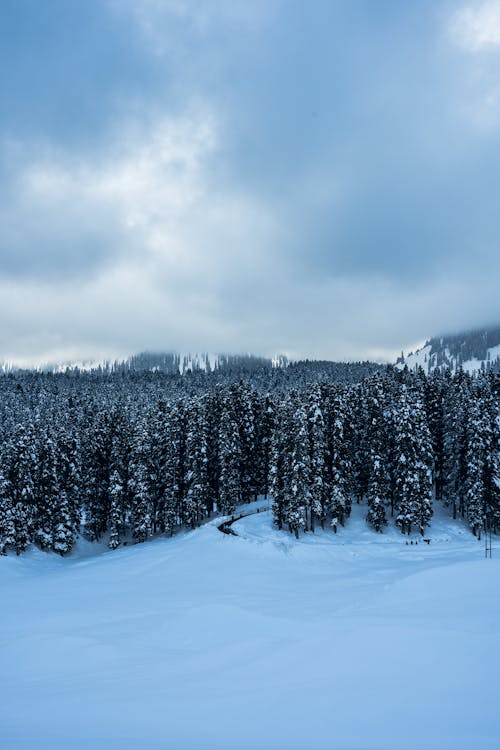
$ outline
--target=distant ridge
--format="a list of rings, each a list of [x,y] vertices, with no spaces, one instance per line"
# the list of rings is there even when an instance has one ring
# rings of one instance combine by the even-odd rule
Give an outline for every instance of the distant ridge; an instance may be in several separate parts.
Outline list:
[[[5,361],[0,363],[0,371],[7,372],[18,372],[24,369],[35,372],[62,373],[68,371],[95,372],[158,372],[183,375],[192,372],[213,372],[235,368],[251,371],[260,368],[269,369],[287,367],[289,363],[288,357],[281,355],[269,358],[246,354],[215,354],[204,352],[198,353],[158,352],[149,352],[145,351],[120,360],[89,360],[46,363],[30,368],[22,368],[11,362]]]
[[[407,355],[402,355],[398,358],[396,366],[400,368],[406,366],[411,370],[421,367],[428,374],[437,369],[448,369],[452,372],[456,372],[461,369],[470,373],[485,371],[500,372],[500,325],[491,328],[477,329],[465,332],[433,337],[426,342],[424,346]]]

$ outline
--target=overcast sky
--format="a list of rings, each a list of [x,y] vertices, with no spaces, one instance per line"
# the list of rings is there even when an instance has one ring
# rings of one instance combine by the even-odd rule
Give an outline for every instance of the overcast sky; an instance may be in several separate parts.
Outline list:
[[[1,0],[0,11],[0,358],[30,361],[126,355],[140,350],[228,351],[324,358],[390,358],[432,334],[500,322],[500,0],[250,0]]]

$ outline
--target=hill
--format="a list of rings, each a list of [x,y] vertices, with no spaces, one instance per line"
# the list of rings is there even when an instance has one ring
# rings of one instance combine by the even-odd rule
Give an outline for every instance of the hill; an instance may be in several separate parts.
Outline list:
[[[434,337],[427,341],[423,347],[407,355],[402,355],[397,361],[397,367],[407,366],[410,370],[422,367],[428,375],[436,369],[450,369],[453,373],[460,369],[472,373],[480,370],[487,371],[500,372],[500,326]]]

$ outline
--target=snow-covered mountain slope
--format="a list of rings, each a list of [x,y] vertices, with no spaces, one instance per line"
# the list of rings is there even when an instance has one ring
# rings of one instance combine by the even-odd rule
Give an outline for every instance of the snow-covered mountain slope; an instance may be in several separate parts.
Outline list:
[[[345,529],[305,535],[299,540],[272,527],[270,512],[252,516],[233,525],[239,536],[221,535],[215,521],[191,533],[90,556],[95,547],[82,545],[68,560],[34,550],[23,557],[0,557],[1,747],[7,750],[138,750],[256,750],[360,750],[462,750],[498,748],[500,732],[498,673],[500,669],[500,550],[496,544],[492,559],[484,559],[483,546],[463,527],[437,512],[428,535],[432,542],[409,545],[393,527],[381,536],[369,530],[364,521],[365,508],[356,505]]]
[[[453,373],[461,368],[465,371],[471,373],[481,370],[500,372],[500,327],[432,338],[422,347],[406,355],[402,355],[397,362],[397,366],[402,368],[406,365],[411,370],[422,367],[427,374],[437,369],[449,368]]]

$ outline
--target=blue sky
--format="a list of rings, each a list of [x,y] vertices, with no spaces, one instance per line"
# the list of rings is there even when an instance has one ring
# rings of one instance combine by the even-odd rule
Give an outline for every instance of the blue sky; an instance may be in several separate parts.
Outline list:
[[[243,351],[335,358],[388,357],[436,333],[500,320],[500,178],[500,0],[457,1],[319,0],[85,0],[4,0],[0,5],[0,310],[0,356],[26,362],[42,359],[117,356],[144,349]]]

